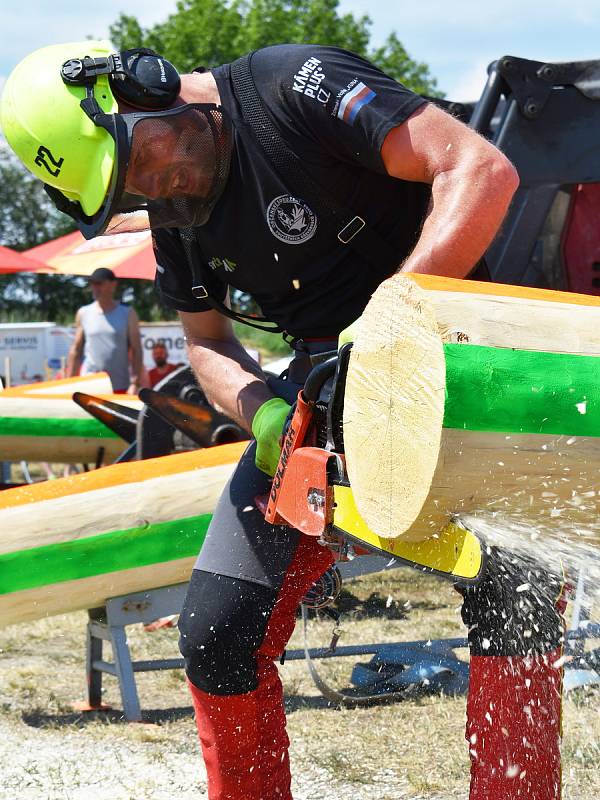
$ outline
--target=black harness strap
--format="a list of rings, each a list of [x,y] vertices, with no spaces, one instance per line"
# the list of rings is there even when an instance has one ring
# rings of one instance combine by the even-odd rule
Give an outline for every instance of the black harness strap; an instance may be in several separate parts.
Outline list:
[[[243,118],[284,182],[310,206],[341,244],[351,247],[368,261],[377,265],[389,264],[391,269],[398,264],[398,256],[393,247],[369,226],[364,219],[338,202],[325,187],[319,185],[305,169],[300,159],[286,144],[266,111],[257,91],[251,71],[251,61],[253,52],[231,63],[231,74],[234,91],[241,108]]]
[[[191,268],[193,280],[192,293],[195,299],[201,299],[213,309],[218,311],[225,316],[233,320],[257,329],[273,333],[285,333],[284,329],[264,317],[257,317],[241,314],[234,311],[215,297],[216,293],[211,292],[211,276],[202,259],[198,241],[194,233],[194,229],[189,228],[180,230],[180,238],[184,248],[188,262]]]

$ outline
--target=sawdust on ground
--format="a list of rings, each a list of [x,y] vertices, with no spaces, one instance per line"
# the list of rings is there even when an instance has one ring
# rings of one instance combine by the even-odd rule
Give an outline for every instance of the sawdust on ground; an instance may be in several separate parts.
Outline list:
[[[87,716],[73,711],[72,702],[83,698],[84,672],[85,613],[78,613],[0,630],[0,799],[13,800],[206,800],[206,779],[198,748],[187,690],[180,670],[138,674],[137,681],[144,714],[143,724],[128,724],[123,720],[117,684],[109,675],[105,677],[105,700],[114,710]],[[330,707],[312,683],[303,662],[288,662],[280,669],[285,684],[295,800],[445,800],[468,797],[468,755],[464,738],[465,698],[431,696],[412,699],[392,705],[350,710]],[[353,580],[342,599],[346,612],[340,645],[465,635],[458,612],[459,599],[449,585],[406,569]],[[564,800],[596,800],[600,789],[600,691],[591,689],[570,693],[565,701],[564,750]],[[138,659],[178,656],[175,629],[164,629],[149,634],[137,625],[127,629],[133,656]],[[346,685],[356,657],[319,664],[320,672],[337,688]],[[310,624],[311,644],[328,645],[331,634],[332,621],[322,620]],[[290,646],[301,645],[299,625]]]

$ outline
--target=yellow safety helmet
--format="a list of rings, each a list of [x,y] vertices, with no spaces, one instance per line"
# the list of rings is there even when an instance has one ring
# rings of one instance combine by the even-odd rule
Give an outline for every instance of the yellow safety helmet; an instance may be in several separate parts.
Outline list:
[[[133,132],[136,123],[148,117],[146,109],[155,113],[172,105],[179,94],[180,78],[174,66],[150,49],[136,49],[117,53],[107,40],[88,41],[44,47],[27,56],[13,71],[6,82],[0,103],[0,124],[10,146],[28,169],[44,182],[46,190],[57,207],[74,218],[86,239],[102,233],[115,213],[144,207],[141,199],[128,198],[124,206],[124,186]],[[119,115],[118,100],[143,111]]]

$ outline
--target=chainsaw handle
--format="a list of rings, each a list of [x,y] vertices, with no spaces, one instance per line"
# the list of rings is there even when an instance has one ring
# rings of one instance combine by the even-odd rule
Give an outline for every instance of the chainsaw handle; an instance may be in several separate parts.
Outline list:
[[[317,365],[310,371],[302,390],[302,394],[303,400],[307,403],[314,403],[318,400],[321,389],[327,380],[335,374],[338,360],[337,352],[336,355]]]

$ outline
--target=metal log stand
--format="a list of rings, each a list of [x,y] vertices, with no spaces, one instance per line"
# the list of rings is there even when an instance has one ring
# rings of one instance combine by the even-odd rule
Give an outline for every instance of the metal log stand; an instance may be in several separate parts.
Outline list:
[[[159,659],[144,661],[133,661],[131,655],[125,630],[127,625],[138,624],[149,624],[160,618],[179,613],[182,607],[188,584],[180,584],[172,586],[109,599],[104,607],[89,610],[86,641],[87,710],[99,710],[103,708],[102,697],[102,673],[108,673],[118,678],[124,715],[128,721],[141,721],[142,715],[135,679],[136,672],[183,668],[183,658]],[[103,659],[103,645],[104,641],[111,642],[113,662]]]
[[[306,659],[312,677],[318,689],[333,703],[354,706],[380,701],[400,699],[425,693],[463,694],[468,688],[468,663],[457,658],[453,650],[467,647],[467,638],[443,639],[290,650],[285,653],[285,661]],[[125,627],[134,624],[149,624],[160,618],[180,613],[188,584],[177,585],[113,598],[104,607],[90,610],[86,642],[87,710],[102,710],[102,674],[107,673],[118,678],[124,716],[127,721],[142,721],[142,712],[135,679],[136,672],[183,668],[183,658],[133,661],[129,647]],[[600,639],[600,624],[589,622],[589,604],[585,574],[581,571],[573,606],[571,628],[566,635],[566,667],[564,685],[566,691],[582,686],[600,683],[600,648],[585,651],[585,639]],[[372,655],[370,662],[354,664],[351,680],[355,688],[346,694],[330,687],[319,675],[314,664],[314,660]],[[398,567],[397,563],[386,558],[366,557],[338,566],[344,578],[348,578]],[[103,659],[104,641],[111,643],[113,662]]]

